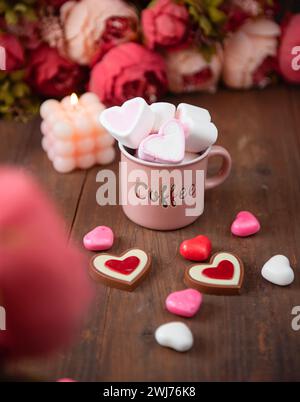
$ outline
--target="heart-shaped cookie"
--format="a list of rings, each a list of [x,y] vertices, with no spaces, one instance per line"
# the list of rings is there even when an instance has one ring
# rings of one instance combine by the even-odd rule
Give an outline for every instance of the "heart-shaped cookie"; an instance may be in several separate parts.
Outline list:
[[[186,268],[185,273],[184,280],[187,286],[190,286],[199,290],[205,293],[214,294],[238,294],[243,284],[244,272],[243,262],[236,255],[226,252],[219,252],[212,257],[209,263],[193,265],[193,266]]]
[[[120,256],[116,256],[111,254],[100,254],[92,258],[90,266],[90,272],[93,278],[103,283],[108,286],[117,288],[122,290],[133,291],[145,277],[149,272],[151,265],[151,258],[145,251],[135,248],[137,249],[131,249],[127,251]]]
[[[143,98],[137,97],[125,102],[121,107],[115,106],[107,109],[102,112],[100,116],[100,122],[112,136],[125,146],[135,149],[137,148],[142,140],[149,135],[154,124],[155,115],[146,101]]]
[[[231,229],[232,234],[236,236],[242,237],[246,237],[252,235],[256,233],[260,230],[260,224],[256,217],[250,212],[248,211],[242,211],[237,214],[236,218],[232,224]]]
[[[179,163],[184,159],[185,151],[185,136],[182,124],[177,119],[172,119],[162,126],[158,134],[153,134],[144,139],[139,146],[138,153],[139,158],[147,161],[163,163]]]

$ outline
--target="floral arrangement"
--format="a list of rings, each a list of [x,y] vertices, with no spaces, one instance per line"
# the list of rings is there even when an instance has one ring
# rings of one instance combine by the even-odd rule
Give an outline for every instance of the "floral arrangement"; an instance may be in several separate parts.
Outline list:
[[[140,95],[150,102],[156,101],[168,91],[179,93],[198,91],[216,91],[219,81],[232,88],[264,87],[278,79],[280,75],[289,82],[300,83],[300,72],[291,69],[289,44],[299,42],[299,15],[292,15],[284,19],[281,26],[275,21],[280,9],[276,0],[165,0],[139,1],[107,0],[0,0],[0,117],[24,119],[36,111],[41,101],[48,97],[61,98],[74,92],[81,93],[87,89],[96,93],[102,102],[108,106],[121,104],[126,100]]]

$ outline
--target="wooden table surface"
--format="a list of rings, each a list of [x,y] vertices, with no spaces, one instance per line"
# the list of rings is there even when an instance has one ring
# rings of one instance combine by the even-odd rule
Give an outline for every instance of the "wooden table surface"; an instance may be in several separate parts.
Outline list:
[[[221,90],[215,95],[192,95],[170,98],[173,103],[186,102],[196,104],[209,109],[219,130],[219,143],[229,150],[233,159],[232,175],[223,185],[206,193],[205,212],[194,224],[184,229],[170,232],[158,232],[140,228],[127,219],[119,206],[101,207],[96,204],[96,192],[99,185],[95,179],[99,167],[66,175],[60,175],[54,171],[40,145],[41,137],[38,118],[26,125],[0,122],[0,162],[25,166],[37,176],[58,205],[65,218],[70,237],[81,243],[82,236],[96,225],[107,225],[112,227],[117,237],[111,252],[119,253],[131,247],[141,247],[153,255],[153,269],[148,278],[132,294],[96,284],[96,298],[78,342],[74,347],[49,359],[32,362],[22,362],[10,368],[13,372],[17,370],[51,380],[61,377],[71,377],[81,381],[157,381],[300,380],[300,332],[291,330],[292,308],[300,304],[300,180],[300,89],[277,86],[262,91],[234,92]],[[212,240],[214,252],[225,250],[238,254],[245,264],[245,280],[242,296],[205,296],[200,312],[193,319],[182,319],[167,312],[164,307],[165,298],[170,292],[184,288],[183,273],[186,263],[178,253],[180,241],[204,233]],[[192,350],[182,354],[159,346],[154,339],[154,331],[160,324],[175,320],[185,321],[194,333],[195,344]],[[286,288],[273,285],[262,278],[260,272],[262,266],[272,255],[280,253],[288,256],[296,274],[294,283]],[[261,232],[254,237],[243,239],[233,237],[230,232],[230,225],[236,213],[241,210],[250,210],[258,216],[262,226]],[[111,167],[117,171],[118,159]]]

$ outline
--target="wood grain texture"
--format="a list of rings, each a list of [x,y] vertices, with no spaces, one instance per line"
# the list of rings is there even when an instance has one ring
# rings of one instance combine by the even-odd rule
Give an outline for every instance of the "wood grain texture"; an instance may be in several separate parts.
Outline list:
[[[71,377],[83,381],[159,381],[300,380],[300,332],[294,332],[291,327],[291,309],[300,303],[299,245],[300,241],[300,180],[300,89],[278,86],[261,91],[235,92],[221,90],[215,95],[193,95],[169,98],[173,103],[188,102],[209,108],[220,133],[218,143],[229,150],[233,159],[233,171],[226,183],[206,193],[205,212],[194,224],[184,229],[170,232],[157,232],[141,228],[129,221],[118,206],[99,207],[96,203],[96,191],[100,184],[95,182],[99,166],[86,172],[76,172],[69,175],[59,175],[54,171],[40,147],[39,119],[26,126],[4,123],[0,124],[0,160],[24,166],[34,172],[57,203],[63,215],[72,238],[81,245],[83,235],[96,225],[107,225],[112,227],[117,237],[111,252],[117,254],[131,247],[140,247],[153,256],[153,269],[145,281],[132,294],[96,284],[96,298],[78,342],[72,349],[51,358],[36,362],[22,362],[11,367],[11,372],[22,371],[48,379]],[[164,307],[165,298],[172,291],[184,289],[183,276],[186,263],[178,253],[180,241],[203,233],[212,239],[213,253],[224,250],[238,254],[245,264],[245,284],[241,296],[205,296],[199,315],[191,319],[182,319],[167,312]],[[175,320],[186,322],[195,335],[195,346],[190,352],[181,354],[161,347],[154,340],[154,331],[160,324]],[[295,271],[295,282],[288,288],[277,287],[263,280],[260,274],[261,267],[271,256],[279,253],[288,256]],[[230,232],[230,225],[237,212],[246,209],[258,215],[262,228],[258,236],[242,239],[233,237]],[[110,167],[117,171],[118,161]]]

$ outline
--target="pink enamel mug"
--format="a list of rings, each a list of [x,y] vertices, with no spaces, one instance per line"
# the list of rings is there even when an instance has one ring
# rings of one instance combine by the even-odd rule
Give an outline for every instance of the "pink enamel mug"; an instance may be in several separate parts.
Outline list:
[[[224,182],[230,173],[232,164],[230,155],[226,149],[220,146],[212,146],[202,153],[190,160],[185,160],[179,164],[163,164],[144,161],[134,156],[133,151],[119,143],[121,154],[120,185],[120,197],[124,213],[130,220],[143,227],[158,230],[172,230],[182,228],[194,222],[204,212],[204,194],[206,189],[211,189]],[[222,157],[222,164],[220,169],[214,177],[206,177],[209,159],[213,157]]]

